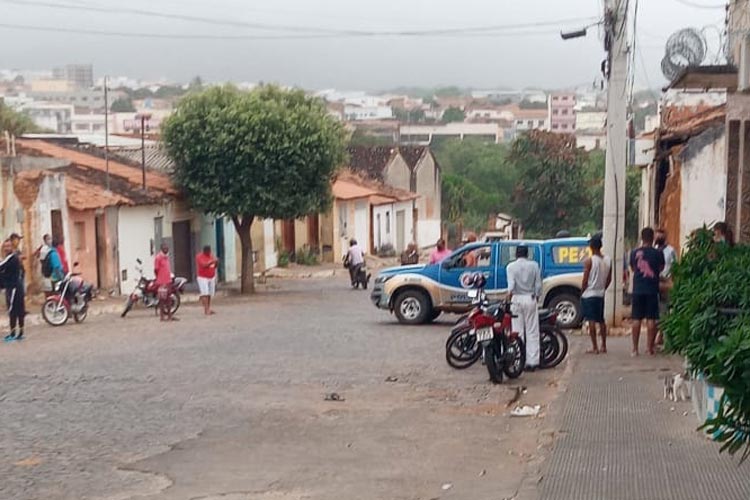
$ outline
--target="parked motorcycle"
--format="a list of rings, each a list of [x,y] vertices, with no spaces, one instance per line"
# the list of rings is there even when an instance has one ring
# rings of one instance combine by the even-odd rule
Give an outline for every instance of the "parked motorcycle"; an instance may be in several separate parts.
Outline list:
[[[140,302],[147,308],[155,308],[158,304],[158,285],[156,285],[155,279],[149,279],[144,276],[143,271],[142,261],[137,259],[136,271],[139,273],[139,278],[134,290],[128,297],[123,311],[120,317],[125,318],[135,305]],[[179,308],[181,303],[181,295],[187,282],[186,278],[176,277],[173,274],[170,292],[171,306],[171,314],[175,314]]]
[[[487,310],[496,316],[497,310],[504,303],[489,304],[484,292],[480,290],[477,298],[473,302],[476,308],[466,315],[461,317],[452,330],[446,342],[446,359],[449,365],[456,369],[464,369],[470,367],[480,359],[482,352],[476,340],[475,333],[467,318],[474,312],[480,303],[485,303]],[[540,331],[540,368],[552,368],[560,364],[568,354],[568,339],[558,325],[556,312],[551,310],[543,309],[539,311]]]
[[[72,314],[76,323],[82,323],[87,318],[89,304],[94,295],[94,288],[92,284],[86,282],[80,277],[80,273],[69,272],[64,279],[56,284],[54,293],[46,299],[42,307],[42,316],[48,324],[55,327],[64,325]],[[74,263],[74,269],[79,264]]]

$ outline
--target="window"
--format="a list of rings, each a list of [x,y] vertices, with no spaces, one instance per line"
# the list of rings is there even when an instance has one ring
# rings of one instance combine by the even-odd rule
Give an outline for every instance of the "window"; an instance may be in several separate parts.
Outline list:
[[[568,129],[568,125],[566,124],[562,124],[561,127],[563,130],[567,130]]]
[[[522,120],[518,120],[516,123],[516,124],[518,127],[522,127],[523,126],[523,122]]]
[[[559,115],[559,111],[558,109],[554,109],[552,112],[553,115]]]
[[[545,124],[544,120],[540,120],[537,122],[537,126],[540,127],[544,127],[544,122]]]
[[[386,219],[386,234],[390,234],[391,230],[390,228],[391,226],[390,213],[391,212],[387,211],[385,221]]]
[[[568,100],[568,96],[564,96],[563,95],[562,100],[566,101]]]
[[[559,99],[559,97],[557,96],[553,96],[552,100],[554,101],[558,101]]]
[[[567,109],[563,109],[562,111],[562,115],[568,115],[568,111]]]
[[[450,268],[464,268],[487,267],[491,265],[492,248],[489,244],[484,246],[474,247],[453,255],[447,260],[447,266]]]
[[[557,130],[559,128],[558,124],[553,124],[552,127],[553,130]]]
[[[82,251],[86,251],[85,222],[74,222],[74,232],[75,240],[74,244],[76,250]]]
[[[519,245],[503,245],[501,251],[501,266],[507,266],[511,262],[516,261],[516,251]],[[536,248],[533,246],[529,246],[529,260],[536,260]]]
[[[527,124],[528,128],[533,128],[534,125],[533,120],[529,120],[528,122],[527,120]]]

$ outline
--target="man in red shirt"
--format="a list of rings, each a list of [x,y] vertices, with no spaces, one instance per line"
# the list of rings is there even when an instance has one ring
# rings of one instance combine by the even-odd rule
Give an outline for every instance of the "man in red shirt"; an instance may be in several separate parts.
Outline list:
[[[216,270],[218,266],[218,260],[213,256],[210,245],[203,246],[203,251],[196,256],[196,267],[198,276],[197,280],[199,288],[200,300],[204,308],[204,315],[210,315],[215,314],[211,307],[211,302],[212,298],[215,294],[216,278]]]
[[[171,299],[170,295],[172,280],[171,266],[169,258],[169,248],[166,243],[162,243],[160,252],[156,255],[154,263],[155,282],[158,287],[158,293],[160,317],[161,321],[170,320],[175,320],[172,314]]]
[[[59,237],[55,246],[57,250],[61,262],[64,275],[67,275],[70,269],[65,251],[65,241],[63,235],[59,236]]]

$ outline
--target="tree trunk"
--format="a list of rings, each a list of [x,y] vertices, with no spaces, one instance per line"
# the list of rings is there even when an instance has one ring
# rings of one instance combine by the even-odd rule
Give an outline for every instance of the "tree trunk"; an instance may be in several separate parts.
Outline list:
[[[252,294],[255,292],[254,281],[254,276],[253,253],[251,231],[252,224],[254,220],[254,216],[247,214],[240,216],[233,216],[232,219],[240,240],[241,246],[241,294]]]

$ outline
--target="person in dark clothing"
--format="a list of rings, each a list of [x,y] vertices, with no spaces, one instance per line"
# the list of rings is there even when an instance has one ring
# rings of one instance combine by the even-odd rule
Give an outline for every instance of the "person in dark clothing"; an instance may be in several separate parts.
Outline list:
[[[664,253],[653,247],[654,239],[654,229],[646,227],[642,230],[641,235],[642,245],[631,252],[630,259],[630,265],[633,275],[632,312],[631,316],[632,322],[632,328],[633,356],[639,356],[639,341],[642,322],[645,318],[648,333],[647,346],[649,354],[655,354],[655,345],[657,330],[657,322],[659,318],[659,277],[665,266]]]
[[[4,257],[0,264],[0,278],[5,289],[6,301],[8,307],[10,324],[10,333],[3,339],[7,342],[22,340],[24,335],[25,309],[25,288],[22,262],[9,239],[3,243],[2,249]]]

